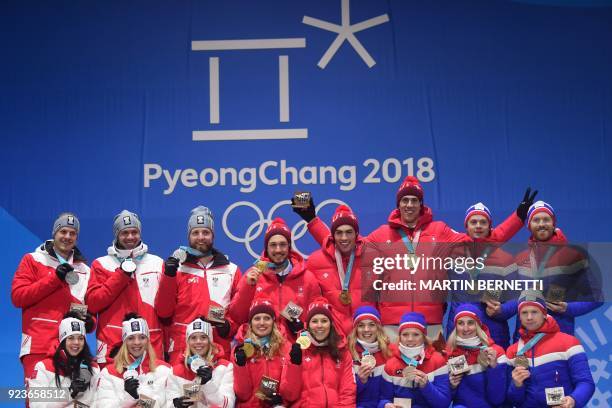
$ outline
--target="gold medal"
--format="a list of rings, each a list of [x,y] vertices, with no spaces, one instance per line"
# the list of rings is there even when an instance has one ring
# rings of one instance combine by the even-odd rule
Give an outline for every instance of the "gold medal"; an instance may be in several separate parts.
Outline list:
[[[339,296],[340,301],[343,305],[347,305],[351,304],[351,298],[349,294],[348,290],[342,290]]]
[[[485,349],[483,349],[479,352],[477,360],[480,365],[484,368],[487,368],[489,365],[489,360],[488,355]]]
[[[299,344],[301,349],[303,350],[308,349],[311,345],[311,340],[309,336],[307,335],[302,334],[296,339],[296,343]]]
[[[247,358],[251,358],[254,354],[255,352],[255,348],[252,343],[248,342],[245,342],[242,347],[244,352]]]
[[[519,355],[521,356],[516,356],[515,359],[514,366],[517,367],[522,367],[529,368],[529,362],[528,358],[523,355]]]

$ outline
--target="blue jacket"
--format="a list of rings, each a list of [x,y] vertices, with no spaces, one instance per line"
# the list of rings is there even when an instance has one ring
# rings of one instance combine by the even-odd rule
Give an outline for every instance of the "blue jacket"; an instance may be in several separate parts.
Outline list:
[[[380,395],[383,381],[382,376],[386,360],[381,351],[375,353],[376,363],[373,373],[369,378],[365,384],[361,382],[357,374],[360,364],[359,360],[354,362],[355,381],[357,385],[356,402],[357,408],[376,408],[380,399]],[[363,348],[358,342],[355,347],[357,352],[360,354],[363,352]]]
[[[383,380],[381,392],[381,399],[378,405],[379,408],[384,408],[385,403],[392,403],[395,397],[412,399],[412,408],[448,408],[451,401],[451,393],[446,359],[431,346],[425,348],[425,357],[422,363],[417,366],[418,370],[422,371],[428,375],[428,382],[423,389],[402,376],[402,370],[406,367],[406,363],[401,359],[399,350],[393,349],[393,356],[386,362],[383,374]]]
[[[521,387],[516,387],[511,378],[511,371],[509,373],[508,400],[519,408],[546,407],[545,388],[563,387],[566,396],[570,396],[575,400],[577,408],[585,407],[595,391],[595,387],[584,349],[577,338],[559,331],[559,327],[553,317],[547,316],[546,320],[541,328],[537,332],[546,334],[535,346],[525,353],[530,363],[530,378],[526,379]],[[527,332],[524,328],[520,328],[520,334],[521,338],[518,343],[511,345],[507,351],[507,356],[509,360],[509,370],[513,369],[517,353],[536,333]]]
[[[505,349],[510,345],[510,336],[508,320],[516,314],[517,307],[516,303],[511,303],[513,296],[509,294],[502,294],[501,313],[491,317],[486,314],[486,304],[481,301],[483,292],[475,290],[472,294],[466,291],[450,291],[449,310],[446,327],[447,338],[454,329],[454,317],[459,306],[465,303],[472,303],[482,311],[482,321],[488,328],[493,341]],[[454,270],[448,271],[448,278],[454,280],[511,280],[516,278],[516,265],[514,261],[514,257],[500,248],[494,248],[490,245],[477,243],[479,250],[474,251],[474,244],[467,244],[456,249],[461,252],[466,248],[466,253],[453,253],[458,256],[480,257],[486,251],[485,267],[481,270],[465,271],[459,273]],[[473,253],[467,253],[470,248]],[[504,298],[509,300],[511,302],[504,301]]]
[[[491,343],[489,346],[494,348],[497,354],[497,367],[484,369],[477,361],[479,350],[467,350],[459,346],[454,350],[449,352],[449,358],[457,356],[461,354],[465,355],[470,367],[470,372],[463,375],[462,379],[457,388],[452,391],[453,406],[464,406],[472,408],[484,408],[499,407],[504,401],[506,397],[508,366],[508,361],[504,351],[500,346]]]
[[[565,297],[567,304],[567,310],[561,314],[549,311],[550,315],[554,317],[558,324],[561,332],[572,335],[574,334],[575,318],[588,313],[602,305],[596,282],[591,281],[593,272],[590,267],[587,256],[574,247],[569,246],[567,240],[561,230],[557,228],[552,238],[545,242],[539,242],[529,238],[529,249],[518,254],[515,259],[518,270],[518,279],[542,279],[544,284],[544,294],[546,294],[551,285],[556,285],[566,289]],[[520,324],[518,318],[513,338],[515,342],[519,338],[518,329]],[[554,248],[540,271],[537,268],[545,259],[550,248]],[[532,266],[532,253],[537,264]]]

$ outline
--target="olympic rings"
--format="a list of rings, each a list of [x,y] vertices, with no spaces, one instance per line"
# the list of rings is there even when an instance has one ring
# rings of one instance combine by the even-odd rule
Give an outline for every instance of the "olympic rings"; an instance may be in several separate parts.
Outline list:
[[[256,260],[261,255],[252,249],[251,242],[261,236],[274,217],[274,213],[281,207],[287,205],[291,205],[291,200],[281,200],[272,206],[265,217],[260,208],[256,205],[247,201],[239,201],[228,206],[223,215],[222,222],[223,229],[228,238],[236,242],[245,244],[247,250]],[[244,236],[240,237],[231,232],[228,226],[227,221],[229,215],[234,209],[244,206],[252,208],[258,218],[250,225],[246,229]],[[296,241],[302,237],[307,231],[307,225],[305,221],[301,220],[291,228],[292,240],[292,248],[306,259],[308,257],[296,247]],[[332,204],[340,205],[347,204],[338,199],[328,199],[316,205],[315,210],[317,214],[324,206]]]

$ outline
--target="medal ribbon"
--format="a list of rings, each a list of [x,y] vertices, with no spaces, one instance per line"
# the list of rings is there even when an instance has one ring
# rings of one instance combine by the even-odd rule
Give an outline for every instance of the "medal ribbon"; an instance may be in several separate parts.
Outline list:
[[[346,274],[343,268],[342,258],[340,252],[336,249],[335,253],[335,257],[338,271],[343,291],[347,291],[349,286],[350,279],[352,272],[355,257],[355,253],[354,249],[351,253],[347,267]]]
[[[522,356],[528,351],[536,345],[545,335],[545,333],[537,333],[535,336],[518,351],[517,356]]]
[[[209,256],[212,254],[212,250],[211,252],[210,250],[205,253],[191,247],[185,246],[178,247],[191,255],[192,255],[198,258]]]
[[[415,358],[410,358],[401,353],[400,354],[400,355],[402,359],[408,366],[412,366],[417,367],[419,363],[418,360],[414,359]]]
[[[405,231],[401,228],[399,228],[399,232],[402,238],[402,240],[409,253],[412,255],[415,254],[415,250],[418,244],[421,230],[419,229],[415,234],[413,240],[410,240],[407,235]]]
[[[136,370],[141,364],[144,358],[146,353],[145,353],[133,361],[128,367],[128,370]]]
[[[69,264],[69,262],[59,254],[60,253],[55,252],[56,257],[58,260],[60,264]]]

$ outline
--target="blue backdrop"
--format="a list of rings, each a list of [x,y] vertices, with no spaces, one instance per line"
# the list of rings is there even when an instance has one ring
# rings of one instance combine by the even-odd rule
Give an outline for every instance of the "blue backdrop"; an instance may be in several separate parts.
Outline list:
[[[0,129],[3,145],[0,151],[2,256],[4,261],[2,309],[4,330],[0,336],[0,352],[7,368],[0,375],[0,386],[18,385],[22,375],[18,361],[20,314],[10,303],[10,281],[20,258],[49,236],[52,221],[61,210],[76,211],[83,225],[78,244],[90,261],[103,255],[112,238],[112,217],[124,207],[141,214],[144,238],[152,251],[165,258],[179,244],[185,244],[188,211],[200,203],[211,207],[216,217],[216,245],[244,269],[261,249],[265,220],[280,215],[303,234],[288,206],[282,204],[297,190],[313,191],[316,203],[332,199],[320,212],[328,220],[337,199],[350,204],[359,216],[363,233],[383,223],[394,204],[396,187],[406,174],[414,174],[424,183],[426,201],[436,216],[460,230],[465,208],[479,200],[489,205],[497,222],[514,210],[528,184],[557,209],[559,224],[574,242],[611,242],[612,176],[609,170],[612,125],[612,1],[409,0],[215,1],[4,1],[0,15]],[[612,328],[610,304],[579,320],[579,334],[591,356],[599,391],[591,406],[609,406],[611,353],[605,332]],[[306,254],[316,247],[307,233],[295,243]],[[515,239],[523,242],[528,235],[523,230]]]

